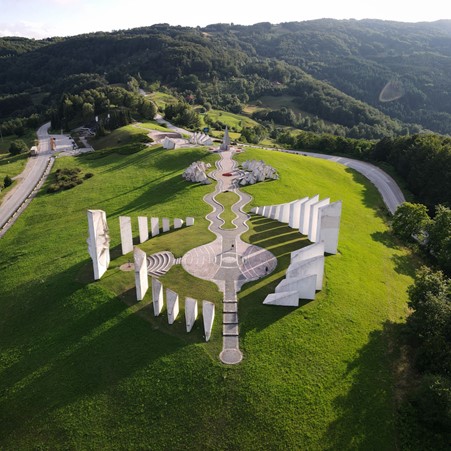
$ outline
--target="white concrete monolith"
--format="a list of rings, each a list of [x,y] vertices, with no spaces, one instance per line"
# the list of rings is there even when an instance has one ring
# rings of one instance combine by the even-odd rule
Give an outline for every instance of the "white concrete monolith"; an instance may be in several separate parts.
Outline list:
[[[186,226],[193,226],[194,224],[194,218],[192,217],[186,217]]]
[[[89,238],[87,239],[88,247],[88,251],[93,263],[94,279],[99,280],[106,271],[110,262],[110,254],[109,249],[110,239],[105,212],[101,210],[87,210]]]
[[[305,234],[303,235],[308,235],[310,219],[310,208],[311,206],[319,201],[319,195],[315,195],[315,196],[309,199],[301,205],[300,214],[299,229],[300,233]]]
[[[269,218],[274,219],[275,219],[276,211],[277,207],[278,206],[274,205],[270,207],[269,216]]]
[[[300,262],[312,258],[324,255],[324,243],[320,242],[319,243],[315,243],[295,251],[291,252],[291,264]]]
[[[180,229],[182,226],[184,222],[183,220],[179,218],[175,218],[174,221],[174,229]]]
[[[170,222],[168,218],[162,218],[162,224],[163,232],[168,232],[170,229]]]
[[[160,231],[159,226],[159,218],[153,217],[151,219],[151,236],[153,237],[159,235]]]
[[[338,252],[338,241],[342,208],[342,201],[338,201],[320,208],[319,213],[318,227],[319,233],[319,241],[324,243],[324,249],[326,253],[335,254]]]
[[[143,299],[148,289],[147,257],[146,253],[135,246],[134,251],[134,258],[135,280],[136,292],[137,300],[140,301]]]
[[[291,228],[299,229],[300,214],[300,210],[302,205],[306,202],[308,201],[308,197],[304,197],[304,198],[294,201],[290,203],[289,216],[289,221],[288,223]]]
[[[185,314],[186,328],[187,332],[191,331],[197,318],[198,314],[198,305],[197,300],[186,296],[185,301]]]
[[[272,293],[267,296],[263,302],[263,304],[297,307],[299,304],[298,292],[294,291],[286,292]]]
[[[155,316],[159,316],[162,310],[164,301],[163,296],[163,287],[160,281],[152,276],[152,294],[154,313]]]
[[[317,275],[316,284],[316,289],[321,290],[322,288],[324,272],[324,256],[320,256],[312,258],[296,263],[290,264],[287,270],[286,277],[287,279],[294,278],[298,278],[313,275]]]
[[[205,340],[208,342],[211,336],[211,333],[213,325],[215,314],[215,304],[211,302],[203,300],[202,303],[202,311],[204,327],[205,335]]]
[[[133,251],[133,239],[131,222],[131,218],[127,216],[119,216],[120,228],[121,243],[122,251],[122,255],[125,255]]]
[[[167,288],[166,291],[166,301],[168,317],[168,322],[170,325],[173,324],[178,315],[179,311],[179,298],[178,294],[171,290]]]
[[[297,292],[298,298],[303,299],[314,300],[316,292],[317,276],[315,275],[311,275],[303,277],[296,278],[284,279],[279,283],[275,289],[275,293],[288,292]]]
[[[308,239],[313,243],[319,242],[318,241],[319,236],[318,231],[318,223],[319,209],[324,206],[328,205],[330,203],[330,199],[328,198],[311,205],[310,210],[309,228],[308,233]]]
[[[139,234],[140,243],[143,243],[148,240],[149,236],[148,223],[148,218],[146,217],[138,216],[138,220]]]

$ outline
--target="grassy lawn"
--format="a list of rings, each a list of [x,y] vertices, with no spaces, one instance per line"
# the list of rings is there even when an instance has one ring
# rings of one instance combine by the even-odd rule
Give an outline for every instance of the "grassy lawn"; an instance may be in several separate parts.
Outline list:
[[[222,192],[215,196],[215,199],[224,206],[224,210],[219,217],[224,220],[223,229],[233,229],[236,227],[231,223],[236,217],[235,213],[232,212],[231,207],[239,200],[239,196],[233,192],[230,191],[226,192]]]
[[[97,150],[119,146],[123,146],[127,144],[135,143],[140,142],[145,142],[148,132],[145,128],[142,128],[131,124],[114,130],[105,136],[100,138],[89,139],[90,144]]]
[[[206,113],[212,121],[219,121],[227,125],[229,129],[233,127],[239,133],[243,127],[253,127],[259,124],[258,123],[246,116],[223,111],[217,110],[212,109]]]
[[[253,216],[246,239],[269,249],[279,258],[277,270],[265,279],[245,286],[239,295],[241,345],[246,359],[238,367],[224,367],[216,357],[221,345],[221,317],[218,309],[211,343],[203,343],[200,319],[190,335],[184,334],[182,318],[169,327],[165,315],[154,319],[147,294],[143,302],[135,303],[133,272],[122,272],[117,268],[131,257],[120,255],[118,215],[130,215],[137,233],[137,216],[195,217],[195,225],[151,239],[142,246],[148,253],[168,249],[178,257],[189,249],[214,239],[203,216],[210,210],[201,198],[214,187],[186,183],[180,175],[191,162],[203,159],[212,163],[217,156],[199,149],[162,150],[145,148],[135,152],[107,150],[74,158],[58,159],[54,168],[78,167],[95,175],[72,190],[48,195],[44,189],[1,241],[0,290],[0,449],[204,449],[218,450],[239,449],[396,449],[390,325],[402,321],[406,312],[406,292],[413,270],[409,255],[392,241],[381,214],[381,201],[374,186],[345,167],[330,162],[268,151],[248,150],[239,159],[258,158],[277,168],[281,180],[248,187],[258,205],[289,201],[302,196],[317,194],[345,201],[338,255],[326,257],[326,284],[315,300],[296,309],[262,306],[262,301],[286,271],[290,251],[307,243],[303,236],[273,221]],[[86,247],[88,207],[106,210],[113,248],[111,267],[100,281],[92,282],[92,268]],[[176,265],[162,280],[165,285],[176,290],[182,299],[187,295],[220,303],[221,296],[212,284],[194,279]]]
[[[160,107],[164,109],[168,104],[174,104],[178,102],[178,99],[172,95],[160,92],[152,92],[154,93],[150,93],[148,97],[150,97],[153,102],[158,106],[156,107]]]

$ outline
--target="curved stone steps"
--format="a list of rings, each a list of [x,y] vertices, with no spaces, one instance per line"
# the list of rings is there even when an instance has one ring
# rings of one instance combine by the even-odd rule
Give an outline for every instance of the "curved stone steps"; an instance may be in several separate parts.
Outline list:
[[[153,254],[147,256],[147,271],[149,275],[154,276],[159,276],[163,275],[168,272],[171,267],[175,264],[176,260],[172,253],[168,251],[164,251]]]

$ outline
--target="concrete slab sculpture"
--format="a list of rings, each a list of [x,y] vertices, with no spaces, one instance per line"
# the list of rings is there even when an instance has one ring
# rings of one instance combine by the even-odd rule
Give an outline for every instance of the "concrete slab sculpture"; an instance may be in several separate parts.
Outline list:
[[[299,306],[299,299],[297,291],[288,291],[286,292],[272,293],[266,296],[265,301],[264,299],[263,304],[270,305],[290,306],[295,307]]]
[[[316,290],[317,282],[317,275],[310,275],[297,278],[284,279],[279,283],[275,289],[275,293],[292,292],[296,292],[299,299],[306,299],[311,300],[315,299]]]
[[[262,209],[261,215],[265,217],[268,217],[268,213],[269,207],[267,206],[263,206]]]
[[[140,241],[141,244],[148,240],[149,238],[148,221],[148,217],[138,216],[139,237]]]
[[[183,220],[179,218],[175,218],[174,221],[174,229],[180,229],[182,226],[184,222]]]
[[[170,229],[170,223],[169,218],[162,218],[162,226],[163,232],[168,232]]]
[[[211,166],[210,164],[201,161],[197,161],[192,163],[184,172],[181,176],[186,180],[195,183],[207,184],[211,184],[211,180],[207,176],[206,172]]]
[[[289,222],[289,226],[294,229],[299,229],[300,223],[300,214],[302,206],[303,205],[307,202],[308,202],[309,197],[305,197],[303,198],[295,201],[290,204]]]
[[[185,313],[186,329],[188,333],[191,331],[197,318],[198,314],[198,305],[197,300],[189,297],[186,297],[185,302]]]
[[[319,209],[318,224],[318,241],[324,242],[324,252],[331,254],[336,254],[338,251],[338,241],[342,208],[342,201],[338,201]]]
[[[133,238],[132,231],[131,218],[127,216],[119,216],[120,228],[121,243],[122,251],[122,255],[125,255],[133,251]]]
[[[94,279],[99,280],[106,271],[110,262],[110,254],[109,249],[110,241],[109,230],[107,224],[106,215],[103,210],[87,210],[89,238],[87,239],[88,247],[88,251],[93,263]]]
[[[135,276],[136,296],[138,301],[141,301],[144,297],[148,289],[147,257],[146,253],[135,246],[134,251],[134,260]]]
[[[300,262],[312,258],[322,256],[324,255],[324,245],[323,241],[318,243],[315,243],[295,251],[291,252],[291,264]]]
[[[231,142],[229,134],[228,127],[226,126],[222,142],[220,148],[221,151],[226,151],[230,150],[230,146]]]
[[[330,203],[330,199],[328,198],[320,201],[310,206],[310,217],[309,222],[308,237],[311,242],[314,243],[318,242],[319,237],[318,230],[318,225],[319,209],[324,206],[328,205]]]
[[[276,205],[275,215],[274,219],[278,221],[280,221],[280,218],[279,220],[282,205],[280,204],[278,205]]]
[[[153,217],[151,219],[151,236],[154,237],[158,235],[159,235],[160,231],[159,226],[159,218]]]
[[[207,146],[211,146],[213,143],[212,139],[207,135],[199,132],[196,132],[191,135],[190,140],[189,140],[191,144]]]
[[[273,206],[271,206],[270,209],[269,214],[269,218],[274,219],[275,219],[276,211],[277,206],[275,205]]]
[[[215,304],[211,302],[204,300],[202,302],[202,310],[203,320],[205,335],[205,339],[207,342],[210,340],[215,314]]]
[[[164,139],[162,144],[164,149],[171,150],[176,148],[177,146],[177,145],[176,141],[173,140],[167,136]]]
[[[292,204],[296,201],[292,201],[294,202],[291,202],[284,204],[283,213],[282,212],[281,222],[288,224],[289,224],[290,220],[290,214],[291,204]]]
[[[186,226],[193,226],[194,224],[195,219],[192,217],[186,217]]]
[[[279,177],[276,170],[271,166],[266,164],[261,160],[247,160],[242,163],[242,167],[246,172],[241,175],[238,182],[240,186],[250,185],[267,180],[277,180]]]
[[[302,203],[300,213],[300,220],[299,229],[300,233],[305,234],[303,235],[308,235],[309,230],[310,218],[310,208],[311,206],[319,201],[319,195],[315,195],[315,196],[307,200],[306,202]]]
[[[167,288],[166,291],[166,299],[168,319],[168,324],[172,325],[177,317],[179,312],[179,298],[178,294],[173,291],[172,290]]]
[[[152,298],[153,302],[154,314],[155,316],[159,316],[163,308],[164,299],[163,298],[163,287],[160,281],[152,276]]]
[[[316,282],[316,290],[322,290],[324,271],[324,256],[319,256],[317,257],[311,258],[303,261],[291,264],[290,265],[287,270],[286,279],[298,278],[313,275],[317,275]]]

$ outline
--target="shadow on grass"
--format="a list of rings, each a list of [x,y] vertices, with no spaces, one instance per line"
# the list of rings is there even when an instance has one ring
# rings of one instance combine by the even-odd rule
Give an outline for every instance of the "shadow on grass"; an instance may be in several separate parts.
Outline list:
[[[369,450],[396,449],[395,436],[395,407],[393,389],[393,375],[392,370],[396,356],[397,348],[394,344],[403,325],[386,321],[382,330],[373,331],[369,335],[367,344],[360,349],[355,359],[348,363],[344,377],[353,380],[350,390],[344,395],[337,397],[333,402],[338,418],[331,423],[324,437],[325,449],[356,449]]]
[[[396,238],[397,237],[394,237],[390,231],[387,230],[383,232],[372,232],[371,236],[374,241],[379,242],[385,246],[394,249],[399,249],[400,247]]]

